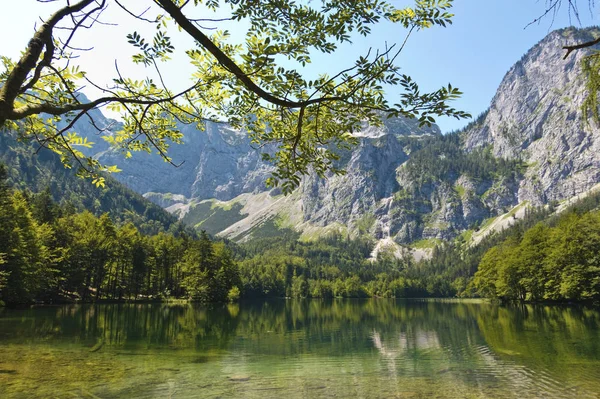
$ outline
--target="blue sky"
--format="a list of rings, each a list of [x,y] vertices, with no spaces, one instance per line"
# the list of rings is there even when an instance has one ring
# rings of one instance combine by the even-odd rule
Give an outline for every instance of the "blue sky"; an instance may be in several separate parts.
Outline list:
[[[553,22],[551,16],[525,29],[526,25],[544,12],[547,0],[455,0],[453,11],[455,15],[454,24],[447,28],[434,28],[419,32],[412,36],[399,60],[403,72],[414,77],[423,89],[432,90],[449,83],[461,89],[464,93],[463,98],[453,105],[476,116],[487,109],[496,90],[508,69],[528,50],[552,30],[570,25],[587,26],[598,23],[587,8],[587,0],[580,0],[581,25],[574,18],[570,19],[565,5]],[[114,59],[120,59],[119,66],[134,75],[145,73],[125,64],[129,54],[124,37],[133,30],[126,15],[118,14],[118,10],[113,9],[115,21],[120,22],[119,26],[102,27],[99,31],[84,32],[79,43],[83,46],[91,42],[96,43],[95,52],[84,55],[81,60],[86,71],[98,81],[108,82],[114,69]],[[47,16],[57,8],[57,3],[38,4],[35,0],[2,1],[0,7],[0,34],[11,39],[0,42],[0,54],[16,57],[25,46],[31,36],[37,16]],[[396,25],[386,25],[374,30],[374,34],[367,39],[356,38],[352,46],[343,47],[344,54],[316,58],[310,69],[334,72],[342,66],[364,52],[369,46],[382,48],[386,41],[390,43],[403,40],[404,32]],[[189,74],[189,66],[175,59],[169,78],[176,84]],[[445,118],[437,121],[444,133],[461,127],[468,122]],[[410,5],[411,1],[390,1],[397,7]],[[135,0],[128,0],[126,4],[136,5]],[[392,92],[389,100],[394,101]]]
[[[551,30],[572,25],[580,26],[575,19],[570,20],[566,7],[560,11],[553,23],[551,17],[543,19],[540,23],[524,28],[545,10],[546,0],[456,0],[453,10],[455,17],[453,25],[446,29],[436,28],[421,32],[413,37],[401,62],[405,70],[425,86],[431,89],[450,82],[464,92],[462,99],[454,103],[458,108],[468,111],[475,117],[487,109],[504,75],[515,62],[534,45],[546,36]],[[438,122],[444,133],[462,127],[467,122],[441,118]],[[580,10],[582,26],[588,26],[597,23],[583,3]]]

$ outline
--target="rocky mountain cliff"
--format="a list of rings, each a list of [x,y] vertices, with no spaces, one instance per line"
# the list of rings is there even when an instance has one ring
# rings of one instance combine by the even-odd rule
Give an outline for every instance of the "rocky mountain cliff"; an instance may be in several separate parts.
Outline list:
[[[185,162],[179,169],[168,165],[156,156],[135,156],[130,160],[114,159],[124,171],[115,177],[196,227],[237,240],[269,236],[284,228],[291,228],[302,232],[304,238],[311,239],[334,230],[354,236],[367,235],[380,241],[377,250],[387,247],[396,253],[403,251],[399,244],[419,249],[431,248],[436,242],[462,236],[466,241],[481,236],[491,226],[501,225],[500,220],[518,217],[526,207],[564,200],[588,190],[600,181],[600,130],[594,123],[582,120],[581,105],[585,95],[585,83],[580,73],[580,60],[587,53],[579,51],[564,62],[562,46],[567,43],[590,40],[600,35],[599,29],[554,31],[527,53],[506,75],[488,111],[462,131],[443,136],[437,126],[421,130],[413,121],[398,119],[387,120],[382,128],[367,127],[360,134],[360,144],[353,151],[343,154],[341,162],[348,174],[342,176],[330,176],[326,180],[309,175],[292,195],[282,197],[277,190],[267,191],[264,182],[272,168],[261,161],[259,152],[251,148],[246,135],[223,124],[208,124],[204,132],[184,126],[185,145],[173,147],[171,153],[175,162]],[[106,158],[116,157],[114,152],[104,151],[100,156]]]
[[[515,193],[517,202],[528,201],[536,206],[554,200],[564,200],[587,190],[600,181],[600,130],[595,122],[583,119],[581,106],[586,94],[584,77],[581,73],[581,61],[589,52],[575,52],[564,61],[563,45],[590,41],[600,36],[600,30],[594,28],[585,30],[567,29],[553,32],[527,53],[507,74],[502,82],[487,114],[480,122],[466,131],[464,137],[466,151],[491,145],[494,156],[510,159],[520,159],[527,162],[528,168]]]

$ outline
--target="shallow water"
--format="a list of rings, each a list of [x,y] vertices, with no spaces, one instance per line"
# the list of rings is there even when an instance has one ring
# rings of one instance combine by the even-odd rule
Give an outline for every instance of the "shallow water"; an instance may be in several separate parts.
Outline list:
[[[501,307],[486,303],[376,300],[290,301],[277,301],[204,307],[193,305],[174,306],[154,304],[42,307],[23,310],[0,309],[0,398],[349,398],[600,398],[600,311],[591,308],[537,306]]]

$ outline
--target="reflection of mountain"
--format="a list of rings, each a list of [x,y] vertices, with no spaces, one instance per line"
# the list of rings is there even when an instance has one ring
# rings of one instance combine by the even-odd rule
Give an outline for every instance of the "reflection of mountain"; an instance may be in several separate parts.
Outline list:
[[[397,356],[414,351],[425,351],[435,349],[440,349],[441,347],[436,331],[417,331],[410,334],[404,332],[400,333],[397,341],[386,342],[384,343],[380,333],[376,331],[373,331],[372,339],[375,346],[383,356],[390,357]]]
[[[598,310],[540,307],[502,308],[483,303],[454,303],[378,300],[314,301],[278,301],[209,307],[150,305],[73,306],[22,310],[0,309],[0,370],[14,370],[19,382],[33,380],[41,365],[52,382],[42,387],[28,387],[43,397],[42,389],[55,389],[58,396],[75,381],[93,386],[91,381],[101,378],[112,382],[91,393],[101,397],[132,397],[144,392],[146,397],[165,397],[175,392],[185,397],[200,389],[209,397],[262,397],[268,391],[267,397],[320,397],[371,397],[526,398],[593,397],[600,389],[600,314]],[[8,385],[3,384],[8,374],[0,374],[0,397]],[[99,365],[89,374],[85,364]],[[65,374],[66,363],[71,371]]]

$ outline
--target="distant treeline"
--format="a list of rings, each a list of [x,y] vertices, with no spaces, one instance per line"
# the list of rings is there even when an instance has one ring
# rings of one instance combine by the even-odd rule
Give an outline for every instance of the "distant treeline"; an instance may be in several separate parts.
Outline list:
[[[398,260],[384,254],[375,261],[367,260],[374,244],[367,239],[352,239],[334,234],[314,242],[300,242],[298,233],[289,230],[277,238],[259,240],[243,245],[238,250],[243,295],[255,297],[412,297],[488,297],[510,300],[540,301],[544,300],[563,301],[600,300],[600,211],[600,193],[596,193],[576,202],[559,214],[555,213],[557,204],[526,210],[526,216],[507,229],[491,234],[476,246],[471,247],[460,237],[454,241],[436,246],[431,259],[415,262],[409,260]]]
[[[510,300],[600,300],[600,211],[600,193],[579,201],[557,217],[552,206],[528,211],[526,217],[504,231],[492,234],[473,248],[460,239],[434,247],[432,259],[419,262],[400,260],[384,254],[374,261],[368,259],[373,248],[373,242],[362,238],[352,239],[336,233],[311,242],[301,241],[298,233],[288,229],[281,230],[279,236],[256,240],[240,245],[213,241],[204,233],[196,234],[180,228],[172,232],[144,235],[131,221],[111,219],[107,213],[97,217],[88,211],[77,213],[72,206],[55,204],[48,189],[36,194],[9,188],[4,167],[0,166],[0,301],[10,304],[72,300],[82,301],[185,298],[201,301],[226,301],[240,298],[291,297],[305,298],[356,297],[460,297],[482,296]]]
[[[458,133],[453,133],[442,136],[429,137],[413,142],[411,155],[404,168],[410,181],[417,187],[421,186],[429,182],[455,181],[458,176],[465,175],[477,180],[491,180],[521,174],[526,167],[520,160],[511,160],[495,157],[489,147],[480,148],[469,152],[462,148],[462,135]]]
[[[361,238],[352,239],[338,234],[331,234],[316,241],[303,242],[299,240],[299,234],[288,230],[278,238],[263,239],[242,245],[240,251],[240,273],[244,295],[255,297],[305,297],[320,298],[343,297],[442,297],[453,296],[456,291],[451,286],[451,281],[444,281],[442,276],[436,275],[409,259],[402,260],[394,258],[390,255],[382,255],[376,260],[368,259],[374,246],[372,240]]]
[[[490,235],[476,246],[468,247],[460,239],[436,248],[432,259],[422,262],[421,267],[430,274],[439,276],[441,281],[448,282],[456,291],[454,295],[465,297],[479,296],[507,300],[546,301],[563,301],[600,300],[599,290],[600,278],[600,247],[597,240],[600,233],[600,191],[577,201],[556,214],[556,202],[536,209],[528,209],[524,218],[508,228]]]

